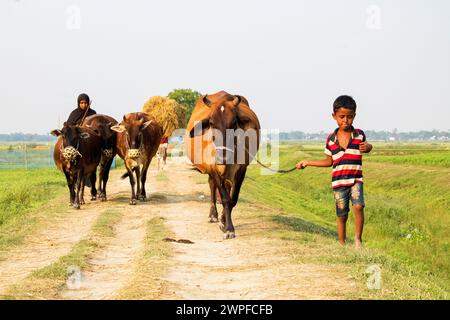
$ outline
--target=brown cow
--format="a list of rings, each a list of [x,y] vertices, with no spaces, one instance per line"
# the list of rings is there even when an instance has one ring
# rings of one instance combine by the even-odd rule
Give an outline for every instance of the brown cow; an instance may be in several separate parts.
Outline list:
[[[121,178],[129,176],[131,188],[131,195],[130,204],[135,205],[137,200],[145,201],[146,197],[145,185],[148,168],[158,149],[163,130],[159,125],[154,118],[145,113],[140,112],[125,114],[122,122],[118,125],[111,127],[111,129],[117,132],[117,153],[123,159],[127,172]],[[132,173],[136,172],[136,182]],[[135,194],[135,183],[137,182],[137,190]],[[142,172],[140,167],[142,164]]]
[[[256,115],[250,108],[247,100],[241,96],[235,96],[221,91],[215,94],[202,96],[198,99],[188,124],[185,140],[187,155],[199,171],[209,175],[209,183],[211,194],[211,205],[209,217],[209,222],[218,222],[218,216],[216,204],[216,189],[219,192],[223,208],[220,227],[224,234],[225,239],[235,238],[235,232],[231,217],[232,210],[237,203],[241,186],[245,177],[247,167],[253,159],[259,147],[260,129],[259,121]]]
[[[52,134],[60,137],[57,141],[54,150],[54,160],[57,168],[65,174],[70,194],[70,205],[77,209],[80,209],[80,204],[84,204],[84,184],[86,179],[89,179],[92,186],[91,193],[92,195],[96,194],[95,185],[95,172],[101,158],[101,144],[102,140],[99,133],[89,128],[71,125],[69,126],[64,126],[62,130],[52,130]]]
[[[116,132],[110,129],[110,127],[119,123],[113,118],[106,115],[96,114],[97,115],[92,115],[86,118],[83,123],[83,127],[89,128],[99,132],[102,139],[101,150],[102,151],[100,163],[98,185],[99,197],[101,201],[107,201],[106,191],[106,187],[109,176],[109,172],[116,153]],[[95,195],[94,197],[90,200],[95,200]],[[91,189],[91,191],[96,189],[95,188]]]

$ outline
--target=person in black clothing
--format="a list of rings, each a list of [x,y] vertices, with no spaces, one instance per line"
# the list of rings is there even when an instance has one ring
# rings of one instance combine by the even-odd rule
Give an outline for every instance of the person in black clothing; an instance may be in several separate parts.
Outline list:
[[[65,123],[65,125],[81,125],[82,120],[86,117],[92,115],[96,114],[96,111],[90,108],[89,107],[91,102],[89,97],[87,94],[83,93],[78,96],[77,103],[78,107],[70,113],[68,120]],[[86,112],[86,116],[85,115]]]

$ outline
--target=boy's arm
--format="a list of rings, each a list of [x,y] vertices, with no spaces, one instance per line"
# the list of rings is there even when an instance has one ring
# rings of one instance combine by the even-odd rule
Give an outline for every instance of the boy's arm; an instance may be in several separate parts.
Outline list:
[[[362,142],[361,142],[359,146],[359,150],[364,153],[369,153],[372,149],[373,148],[372,144],[371,144],[366,141]]]
[[[333,162],[332,157],[327,155],[325,159],[321,160],[303,160],[298,163],[297,162],[296,168],[299,169],[303,169],[307,167],[307,166],[324,167],[328,167],[332,166]]]
[[[373,148],[372,144],[368,143],[366,137],[365,133],[361,130],[360,129],[360,134],[362,134],[363,138],[361,144],[360,142],[359,148],[360,152],[367,153],[369,153],[372,149]]]

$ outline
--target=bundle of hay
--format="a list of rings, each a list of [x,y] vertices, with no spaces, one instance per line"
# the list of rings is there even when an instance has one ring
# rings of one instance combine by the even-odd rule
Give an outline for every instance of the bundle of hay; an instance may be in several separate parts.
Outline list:
[[[149,99],[143,106],[143,112],[144,112],[154,117],[157,122],[162,126],[164,132],[164,136],[169,137],[172,135],[173,131],[177,129],[186,127],[186,108],[182,105],[178,104],[175,100],[165,97],[159,96],[154,96]]]

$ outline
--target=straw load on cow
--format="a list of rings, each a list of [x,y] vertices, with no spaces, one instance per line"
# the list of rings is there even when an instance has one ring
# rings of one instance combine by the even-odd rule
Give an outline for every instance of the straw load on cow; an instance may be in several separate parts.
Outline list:
[[[174,100],[166,97],[158,96],[153,96],[144,104],[143,108],[143,112],[153,116],[158,123],[163,129],[163,135],[166,137],[170,137],[175,130],[181,128],[186,128],[186,107],[178,103]]]

